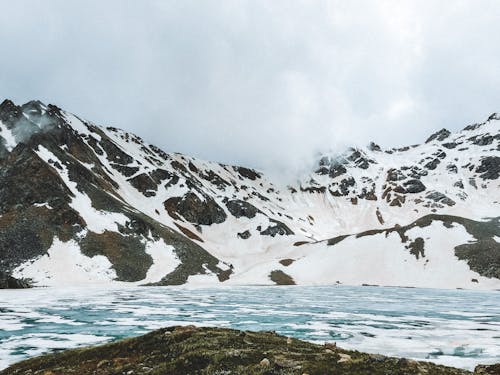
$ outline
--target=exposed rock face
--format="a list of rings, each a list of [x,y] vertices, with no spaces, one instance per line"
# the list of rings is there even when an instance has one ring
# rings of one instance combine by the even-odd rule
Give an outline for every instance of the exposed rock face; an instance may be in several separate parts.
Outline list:
[[[260,234],[265,235],[271,236],[273,237],[277,235],[293,235],[294,233],[283,223],[279,221],[272,219],[270,219],[271,223],[273,223],[264,230],[260,232],[262,233]]]
[[[32,278],[35,285],[50,285],[52,280],[70,280],[69,275],[76,273],[79,277],[91,281],[101,278],[149,284],[180,284],[199,279],[230,283],[247,282],[273,284],[270,274],[283,268],[278,259],[297,259],[286,270],[286,275],[298,282],[303,279],[295,268],[302,258],[315,257],[314,268],[336,256],[331,251],[320,261],[315,252],[351,234],[405,226],[431,214],[452,215],[480,223],[498,216],[500,209],[500,119],[492,115],[485,123],[472,125],[454,135],[444,129],[430,137],[426,144],[386,150],[373,143],[365,148],[351,148],[342,153],[321,156],[313,169],[290,186],[283,187],[273,184],[263,173],[244,167],[208,162],[180,154],[165,152],[134,135],[113,127],[104,128],[81,119],[55,106],[33,101],[19,106],[8,100],[0,104],[0,270],[20,279]],[[456,258],[466,259],[471,271],[498,278],[496,252],[499,234],[458,248]],[[428,236],[421,233],[422,243],[414,238],[403,243],[403,253],[431,262],[433,257],[428,257]],[[293,250],[313,248],[315,251],[292,255]],[[74,268],[64,274],[56,274],[67,264]],[[325,279],[320,283],[336,283],[333,279]],[[477,280],[478,274],[466,276]]]
[[[253,332],[214,328],[199,328],[192,326],[161,329],[142,336],[92,348],[75,349],[31,359],[12,366],[1,372],[2,375],[28,374],[36,371],[46,374],[61,375],[70,373],[111,375],[119,373],[130,374],[304,374],[336,374],[355,375],[364,374],[377,375],[388,374],[411,375],[423,374],[444,375],[460,375],[473,374],[468,371],[429,363],[345,350],[331,344],[319,345],[278,335],[273,332]],[[477,374],[497,374],[498,365],[477,366]]]
[[[481,173],[480,177],[484,179],[493,180],[498,179],[500,175],[500,157],[496,156],[492,157],[486,157],[481,159],[481,164],[476,168],[476,172]]]
[[[0,271],[0,289],[19,289],[30,288],[31,286],[28,280],[19,280],[5,273]]]
[[[414,194],[417,193],[421,193],[419,192],[425,191],[426,187],[424,185],[420,180],[416,179],[410,179],[412,180],[405,181],[403,185],[404,185],[406,192]]]
[[[226,205],[230,213],[237,218],[243,217],[250,218],[254,218],[257,213],[260,212],[256,207],[247,202],[239,200],[231,200],[226,202]]]
[[[450,136],[451,132],[444,128],[439,131],[433,134],[427,139],[425,143],[429,143],[435,140],[439,141],[443,141],[444,140]]]
[[[217,267],[219,261],[210,255],[190,238],[164,227],[153,219],[135,211],[121,196],[114,172],[129,178],[130,188],[136,189],[146,197],[154,196],[163,180],[177,176],[164,169],[156,167],[149,172],[137,174],[141,167],[141,162],[124,151],[111,136],[119,130],[106,130],[88,124],[52,106],[46,106],[39,102],[31,102],[21,108],[6,100],[0,107],[0,139],[5,148],[5,153],[0,156],[0,271],[13,272],[20,266],[46,255],[56,238],[64,243],[77,242],[83,255],[93,259],[97,256],[105,256],[110,262],[117,276],[116,280],[127,281],[139,281],[145,279],[153,260],[146,250],[150,243],[164,240],[165,246],[173,246],[177,258],[186,262],[171,272],[166,267],[164,275],[155,281],[163,283],[174,283],[185,282],[190,274],[213,272],[215,276],[224,271]],[[122,141],[141,144],[137,137],[125,134]],[[148,157],[152,159],[153,152],[148,148]],[[106,226],[97,232],[94,227]]]
[[[194,224],[209,225],[216,223],[220,223],[224,222],[227,216],[223,209],[210,197],[206,197],[202,200],[196,194],[189,192],[181,198],[176,197],[174,198],[170,198],[166,201],[164,203],[165,208],[173,218],[179,218],[179,215],[188,221]]]

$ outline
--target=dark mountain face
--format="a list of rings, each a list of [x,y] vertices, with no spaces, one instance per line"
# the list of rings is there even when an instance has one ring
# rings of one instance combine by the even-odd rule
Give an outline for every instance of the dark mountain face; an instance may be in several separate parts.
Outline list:
[[[278,187],[259,172],[246,168],[203,161],[180,154],[165,152],[134,135],[115,128],[100,127],[53,106],[34,101],[18,106],[7,100],[0,105],[0,270],[21,277],[31,278],[40,285],[47,284],[103,282],[112,280],[143,283],[180,284],[188,282],[226,282],[253,283],[272,282],[271,274],[281,273],[296,283],[308,267],[299,268],[300,263],[317,252],[322,240],[348,234],[406,225],[428,214],[446,214],[487,223],[499,214],[500,137],[498,115],[493,115],[484,123],[470,126],[455,135],[443,129],[430,137],[424,145],[384,151],[374,144],[365,149],[353,149],[343,154],[322,156],[315,171],[289,187]],[[485,277],[497,278],[498,237],[492,236],[485,242],[473,236],[470,242],[460,243],[454,259],[469,261],[469,270]],[[416,266],[425,269],[420,250],[406,249],[418,253]],[[318,283],[330,283],[336,280],[318,277]],[[423,238],[423,246],[436,246]],[[452,254],[456,245],[446,242]],[[285,267],[282,259],[292,259]]]
[[[34,102],[18,107],[7,101],[0,106],[4,133],[10,131],[17,145],[9,147],[5,141],[3,157],[0,161],[0,249],[2,269],[9,271],[23,263],[48,252],[56,238],[63,242],[74,241],[80,248],[83,254],[90,256],[105,255],[113,265],[118,281],[138,281],[146,278],[146,274],[153,261],[146,249],[147,242],[163,240],[166,245],[174,246],[177,256],[185,261],[165,279],[170,283],[184,283],[190,274],[204,273],[208,270],[217,274],[223,271],[216,265],[220,262],[190,239],[167,227],[129,206],[120,195],[117,183],[110,177],[108,166],[101,163],[99,156],[106,157],[112,167],[119,169],[133,162],[133,158],[124,152],[97,127],[84,123],[80,125],[89,129],[89,134],[83,136],[73,129],[64,115],[58,108]],[[121,215],[122,221],[100,231],[93,231],[88,220],[94,218],[88,215],[81,215],[79,209],[102,213],[115,213]],[[157,169],[151,173],[157,184],[163,176]],[[79,206],[71,203],[82,196],[88,201]]]

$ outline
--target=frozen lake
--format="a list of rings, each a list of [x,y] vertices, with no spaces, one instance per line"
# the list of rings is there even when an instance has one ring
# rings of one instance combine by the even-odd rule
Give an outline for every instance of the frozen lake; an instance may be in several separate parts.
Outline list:
[[[281,334],[315,342],[336,341],[341,347],[374,353],[411,358],[471,369],[477,364],[500,362],[500,292],[481,291],[332,286],[328,287],[229,287],[207,288],[179,287],[102,287],[44,288],[24,290],[0,290],[0,369],[20,360],[46,352],[85,345],[90,345],[142,334],[160,327],[189,324],[228,327],[245,330],[273,330]]]

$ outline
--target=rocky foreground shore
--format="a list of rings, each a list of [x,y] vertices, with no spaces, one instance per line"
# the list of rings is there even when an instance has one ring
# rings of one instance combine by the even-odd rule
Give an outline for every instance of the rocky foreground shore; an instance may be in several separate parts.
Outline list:
[[[474,372],[422,362],[344,350],[331,343],[319,345],[285,337],[272,332],[246,332],[228,329],[211,328],[173,327],[157,330],[142,336],[95,347],[75,349],[30,359],[14,365],[0,372],[0,375],[23,374],[37,375],[90,374],[108,375],[115,374],[215,374],[223,375],[236,374],[348,374],[365,375],[390,374],[398,375],[415,374],[443,375],[468,374],[500,374],[500,364],[489,366],[478,366]]]

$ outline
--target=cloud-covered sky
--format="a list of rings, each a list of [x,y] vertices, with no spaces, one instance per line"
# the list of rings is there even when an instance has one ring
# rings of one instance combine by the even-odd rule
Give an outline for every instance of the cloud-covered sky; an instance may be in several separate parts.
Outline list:
[[[0,100],[10,98],[19,103],[34,99],[54,104],[99,124],[116,126],[135,133],[168,151],[177,151],[212,160],[242,164],[274,171],[294,168],[320,150],[339,150],[350,144],[364,145],[372,140],[386,147],[422,142],[432,132],[444,127],[457,131],[470,123],[482,121],[492,112],[500,110],[500,2],[496,0],[446,1],[429,0],[409,1],[322,1],[150,0],[132,1],[0,0]]]

